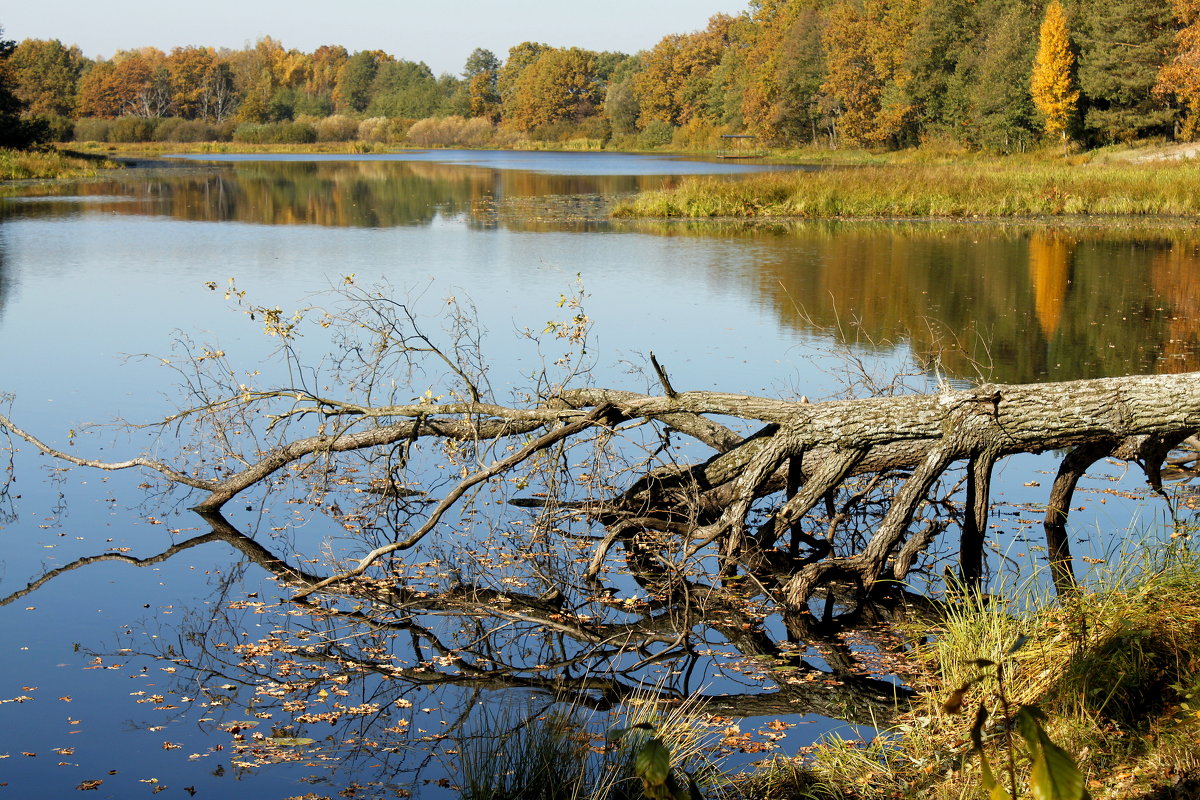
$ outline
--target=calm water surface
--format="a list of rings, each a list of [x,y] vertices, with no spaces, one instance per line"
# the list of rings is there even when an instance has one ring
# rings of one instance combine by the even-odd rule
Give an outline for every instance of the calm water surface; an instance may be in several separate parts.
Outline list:
[[[597,383],[640,391],[652,387],[644,369],[650,349],[665,364],[676,387],[823,398],[908,373],[910,386],[989,379],[1016,382],[1200,369],[1200,235],[1189,225],[1067,224],[820,223],[768,226],[706,223],[608,221],[604,213],[615,198],[702,172],[734,173],[756,166],[591,154],[431,152],[379,157],[226,157],[218,162],[185,161],[0,200],[0,391],[12,393],[10,415],[54,445],[112,461],[148,447],[168,455],[176,443],[87,424],[154,420],[175,408],[180,339],[226,351],[245,372],[260,368],[276,342],[221,295],[231,277],[254,303],[291,309],[328,301],[317,296],[352,274],[357,285],[386,285],[438,331],[446,297],[474,302],[494,385],[503,396],[554,356],[522,336],[564,316],[558,301],[583,286]],[[783,719],[785,754],[835,727],[871,719],[891,683],[855,677],[853,657],[809,646],[776,621],[698,621],[699,647],[661,669],[639,665],[644,653],[596,653],[568,635],[547,639],[533,623],[515,624],[492,655],[504,668],[468,681],[452,656],[473,623],[428,607],[383,625],[294,607],[277,580],[280,561],[322,573],[328,556],[362,551],[337,520],[261,496],[233,505],[228,527],[208,524],[185,510],[186,498],[148,495],[139,476],[64,469],[23,447],[15,454],[0,533],[0,615],[6,634],[0,650],[0,781],[14,797],[60,797],[95,779],[98,797],[137,797],[167,786],[172,796],[281,797],[357,789],[359,797],[455,796],[462,748],[512,724],[512,708],[548,709],[553,688],[604,715],[642,679],[670,692],[711,696],[713,711],[750,734]],[[1035,458],[1009,464],[1004,477],[1013,511],[997,546],[1027,567],[1038,559],[1021,536],[1037,529],[1021,504],[1041,502],[1050,481]],[[1135,509],[1114,500],[1090,503],[1072,522],[1102,555],[1130,524]],[[773,657],[776,668],[750,670],[740,656]],[[314,360],[327,344],[311,337],[297,345]],[[1093,492],[1137,484],[1096,477]],[[655,618],[651,610],[618,618],[631,626]],[[812,688],[832,675],[843,688]]]

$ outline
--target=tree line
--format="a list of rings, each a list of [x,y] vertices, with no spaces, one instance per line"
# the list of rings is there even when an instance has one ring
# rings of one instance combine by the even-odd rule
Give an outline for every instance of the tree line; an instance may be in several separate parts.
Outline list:
[[[303,53],[269,37],[236,51],[195,45],[164,52],[152,47],[118,52],[110,59],[91,59],[57,40],[27,40],[0,48],[0,81],[49,138],[133,138],[194,139],[293,135],[297,140],[370,138],[403,142],[415,121],[425,120],[426,143],[454,143],[475,120],[473,139],[492,143],[496,132],[542,140],[588,139],[615,146],[712,146],[721,134],[750,132],[771,145],[895,148],[933,141],[1009,153],[1060,138],[1093,146],[1152,137],[1192,139],[1200,135],[1200,0],[784,0],[753,0],[745,14],[713,16],[704,30],[666,36],[651,49],[632,55],[524,42],[510,49],[504,60],[482,47],[471,53],[459,75],[435,75],[428,66],[377,50],[351,51],[334,44]],[[449,128],[430,121],[457,119]]]

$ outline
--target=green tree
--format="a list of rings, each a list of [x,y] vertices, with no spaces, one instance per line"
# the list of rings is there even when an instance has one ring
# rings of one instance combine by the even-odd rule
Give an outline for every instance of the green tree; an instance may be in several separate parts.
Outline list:
[[[22,115],[25,105],[14,93],[9,65],[9,61],[16,48],[16,42],[2,39],[4,29],[0,28],[0,147],[6,148],[23,149],[45,139],[48,133],[46,124],[23,119]]]
[[[609,121],[611,131],[622,134],[630,134],[636,131],[636,123],[641,112],[634,88],[634,76],[644,67],[640,56],[630,56],[612,68],[607,77],[603,112]]]
[[[26,39],[16,46],[7,62],[15,95],[26,105],[28,115],[44,117],[72,116],[75,112],[78,83],[83,70],[84,58],[77,47],[65,47],[59,40],[42,40]]]
[[[418,119],[433,116],[439,111],[444,99],[442,89],[428,66],[422,62],[418,63],[405,60],[385,62],[379,66],[369,90],[371,100],[365,110],[369,116],[382,116]]]
[[[815,143],[825,122],[820,101],[820,91],[825,71],[825,64],[823,40],[824,21],[817,8],[803,8],[788,28],[780,42],[776,71],[777,95],[772,105],[770,116],[765,120],[775,135],[789,141],[808,140]]]
[[[1032,71],[1038,40],[1038,21],[1019,0],[989,0],[978,7],[978,22],[981,33],[974,41],[970,54],[960,64],[960,71],[964,76],[967,110],[963,134],[967,145],[1005,152],[1021,150],[1036,140],[1041,133],[1040,119],[1030,92]]]
[[[968,67],[972,59],[974,46],[981,39],[977,0],[946,0],[942,2],[925,4],[918,15],[917,24],[908,48],[905,66],[912,79],[906,83],[906,93],[914,109],[918,136],[939,135],[963,140],[966,131],[969,103],[967,86],[969,81]]]
[[[1038,39],[1038,49],[1035,57],[1030,86],[1033,101],[1043,120],[1043,128],[1047,135],[1060,137],[1065,145],[1068,129],[1076,114],[1080,95],[1073,78],[1075,58],[1071,48],[1065,12],[1061,0],[1052,0],[1046,8]]]
[[[381,65],[392,59],[381,51],[359,51],[352,56],[341,66],[333,92],[333,100],[338,113],[352,113],[365,111],[372,100],[372,86]]]
[[[501,67],[501,62],[493,52],[484,48],[475,48],[465,61],[463,73],[464,78],[469,79],[483,73],[497,73]]]
[[[1131,140],[1151,135],[1171,135],[1177,113],[1161,97],[1151,92],[1173,47],[1176,29],[1171,6],[1159,0],[1087,0],[1078,7],[1073,23],[1079,45],[1077,79],[1083,102],[1083,127],[1093,142],[1104,143]]]

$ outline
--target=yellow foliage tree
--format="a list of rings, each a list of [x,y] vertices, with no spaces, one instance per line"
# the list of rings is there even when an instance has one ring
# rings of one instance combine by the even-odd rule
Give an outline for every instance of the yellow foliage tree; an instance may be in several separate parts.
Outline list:
[[[596,75],[597,60],[595,53],[579,48],[550,48],[545,50],[520,74],[513,89],[506,118],[508,123],[519,130],[525,131],[562,121],[578,121],[597,112],[603,100],[603,87]]]
[[[821,91],[837,117],[838,136],[844,144],[874,146],[894,143],[902,134],[914,111],[912,104],[905,99],[904,88],[911,77],[905,65],[905,58],[921,7],[927,0],[841,0],[829,11],[823,41],[826,53],[826,72]]]
[[[1171,59],[1160,68],[1154,92],[1160,96],[1171,96],[1186,112],[1182,122],[1181,137],[1187,140],[1195,140],[1200,137],[1200,0],[1173,0],[1172,4],[1175,18],[1182,27],[1176,35],[1176,49]]]
[[[1060,135],[1065,144],[1067,138],[1067,128],[1076,111],[1080,95],[1072,76],[1074,56],[1071,50],[1065,12],[1061,0],[1052,0],[1047,7],[1040,31],[1038,51],[1035,58],[1031,81],[1031,91],[1034,104],[1043,117],[1043,128],[1048,135]]]

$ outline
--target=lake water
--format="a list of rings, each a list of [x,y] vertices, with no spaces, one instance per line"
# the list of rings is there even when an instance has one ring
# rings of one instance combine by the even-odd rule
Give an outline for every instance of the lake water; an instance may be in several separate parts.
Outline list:
[[[178,441],[89,423],[154,421],[177,408],[181,342],[225,352],[240,374],[287,380],[286,370],[266,360],[278,342],[224,296],[231,278],[250,303],[290,310],[327,302],[331,286],[385,286],[438,334],[448,297],[473,304],[493,389],[506,398],[558,355],[559,341],[529,338],[569,315],[559,301],[580,291],[593,327],[587,350],[597,384],[642,391],[655,387],[647,356],[653,350],[677,387],[822,399],[903,380],[913,388],[986,379],[1019,382],[1200,369],[1200,236],[1190,224],[850,222],[772,224],[607,220],[614,199],[703,172],[734,174],[763,166],[602,154],[422,152],[395,156],[184,158],[72,185],[34,186],[0,204],[0,390],[11,395],[10,416],[57,448],[115,461],[147,448],[169,458]],[[227,797],[460,795],[464,752],[522,720],[574,702],[601,732],[641,680],[662,695],[707,697],[715,735],[741,764],[774,745],[787,754],[824,733],[883,715],[893,682],[855,673],[857,655],[808,642],[749,608],[724,610],[719,619],[684,619],[697,638],[661,665],[643,660],[667,646],[660,609],[640,606],[634,582],[613,587],[631,603],[605,622],[622,628],[626,647],[608,647],[537,617],[407,601],[385,619],[362,617],[352,603],[317,609],[293,606],[279,563],[325,575],[330,559],[360,554],[366,544],[338,518],[274,495],[233,503],[227,527],[211,526],[186,509],[188,497],[150,493],[137,475],[64,468],[22,446],[14,456],[1,530],[0,784],[15,797],[60,797],[94,780],[98,797],[138,797],[160,790]],[[1133,508],[1116,495],[1139,484],[1117,472],[1091,479],[1082,512],[1072,517],[1081,553],[1104,556],[1128,529],[1149,526],[1162,507]],[[1016,458],[1001,475],[1010,509],[998,545],[1014,562],[1036,566],[1036,505],[1050,486],[1043,461]],[[468,542],[439,542],[411,567],[414,585],[436,584],[449,563],[469,578],[522,581],[521,570]],[[296,342],[302,362],[317,363],[329,343],[312,334]],[[484,655],[462,643],[492,627]]]

